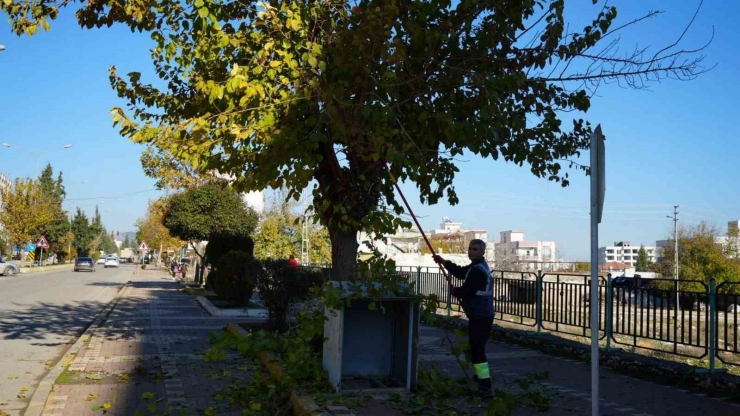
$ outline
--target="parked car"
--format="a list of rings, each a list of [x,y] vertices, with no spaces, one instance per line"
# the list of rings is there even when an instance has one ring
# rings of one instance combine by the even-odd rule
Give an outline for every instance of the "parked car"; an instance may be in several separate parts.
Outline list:
[[[122,264],[127,262],[126,258],[119,258],[119,263],[121,263]]]
[[[96,264],[102,264],[104,265],[106,261],[106,257],[101,257],[97,260]]]
[[[95,263],[92,257],[79,257],[75,259],[74,271],[76,272],[84,270],[94,272],[96,271],[95,267]]]
[[[115,256],[109,256],[105,259],[104,266],[105,268],[112,267],[119,267],[119,261],[117,257]]]
[[[19,267],[13,263],[7,263],[4,259],[0,258],[0,271],[2,271],[2,275],[9,276],[11,276],[20,272]]]

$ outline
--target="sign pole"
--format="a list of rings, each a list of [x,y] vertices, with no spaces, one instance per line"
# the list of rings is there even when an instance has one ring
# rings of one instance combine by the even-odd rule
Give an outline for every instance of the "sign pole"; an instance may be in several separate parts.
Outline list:
[[[599,124],[591,135],[590,146],[590,186],[590,220],[591,242],[591,274],[590,297],[591,355],[591,416],[599,416],[599,326],[600,310],[598,264],[598,225],[601,221],[605,191],[604,182],[604,138]]]

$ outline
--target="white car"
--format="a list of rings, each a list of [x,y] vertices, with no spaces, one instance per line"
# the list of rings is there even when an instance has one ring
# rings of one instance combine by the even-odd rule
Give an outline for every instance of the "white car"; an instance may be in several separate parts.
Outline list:
[[[105,257],[101,257],[97,260],[96,264],[105,264],[106,260],[106,258]]]
[[[117,257],[113,256],[110,256],[105,259],[104,268],[113,267],[119,267],[119,261]]]

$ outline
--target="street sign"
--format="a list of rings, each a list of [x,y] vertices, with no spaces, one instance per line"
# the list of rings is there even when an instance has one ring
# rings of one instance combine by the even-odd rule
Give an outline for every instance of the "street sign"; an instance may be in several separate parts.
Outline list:
[[[42,235],[36,244],[36,247],[43,249],[48,249],[49,247],[48,240],[47,242],[46,238]]]
[[[590,137],[590,220],[591,242],[591,268],[590,297],[593,301],[590,304],[591,350],[591,415],[599,415],[599,334],[598,330],[600,314],[599,310],[600,302],[594,300],[599,299],[598,254],[598,234],[599,224],[602,219],[605,190],[605,148],[604,143],[605,139],[599,124]]]
[[[591,144],[590,148],[591,154],[591,174],[596,183],[597,188],[596,197],[597,217],[599,224],[602,219],[605,191],[605,138],[599,123],[591,136]]]
[[[145,252],[149,250],[148,246],[147,246],[146,242],[142,241],[142,242],[139,247],[139,251],[141,251]]]

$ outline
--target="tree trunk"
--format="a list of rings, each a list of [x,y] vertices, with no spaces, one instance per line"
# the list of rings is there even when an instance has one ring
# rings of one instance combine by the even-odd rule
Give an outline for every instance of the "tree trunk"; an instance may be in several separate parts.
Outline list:
[[[332,246],[332,269],[331,280],[338,281],[356,280],[357,276],[357,260],[359,244],[357,240],[357,231],[343,231],[335,227],[328,227],[330,237]]]

